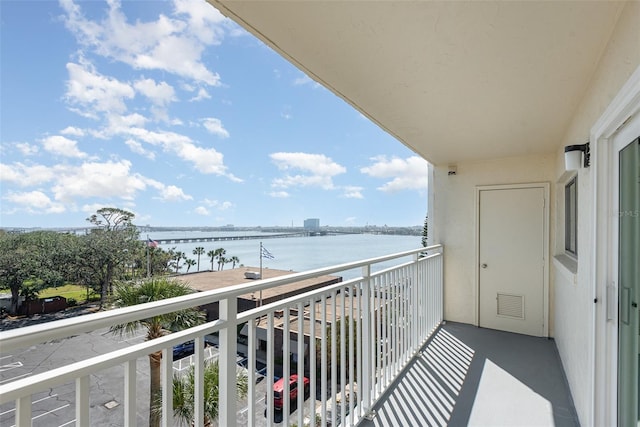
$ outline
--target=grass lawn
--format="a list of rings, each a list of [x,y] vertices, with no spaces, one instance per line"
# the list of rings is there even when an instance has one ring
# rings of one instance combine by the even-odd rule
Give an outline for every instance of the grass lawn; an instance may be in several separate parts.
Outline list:
[[[39,298],[46,298],[56,296],[61,296],[67,299],[72,298],[76,300],[79,304],[87,300],[87,291],[86,287],[77,285],[68,284],[63,286],[45,289],[38,293]]]

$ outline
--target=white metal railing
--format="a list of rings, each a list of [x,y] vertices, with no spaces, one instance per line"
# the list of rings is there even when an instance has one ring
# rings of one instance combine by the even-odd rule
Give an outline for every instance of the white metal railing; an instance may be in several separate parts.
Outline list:
[[[69,382],[75,382],[75,425],[80,426],[90,425],[90,375],[121,365],[124,374],[122,397],[124,419],[120,424],[134,426],[140,403],[136,398],[137,377],[136,360],[153,352],[162,351],[162,424],[168,426],[174,423],[172,408],[173,346],[191,340],[195,341],[194,355],[196,400],[194,425],[203,426],[204,403],[202,398],[205,351],[204,335],[219,334],[219,426],[234,426],[238,424],[238,410],[246,415],[246,425],[273,425],[275,416],[281,416],[283,424],[314,425],[317,415],[322,425],[353,425],[370,414],[375,403],[440,324],[443,316],[443,249],[440,244],[429,247],[220,289],[17,329],[0,333],[0,348],[3,353],[49,341],[187,308],[219,302],[219,319],[205,324],[47,371],[0,384],[0,405],[15,402],[15,425],[30,426],[32,421],[32,395]],[[237,299],[241,295],[355,268],[362,268],[362,276],[239,313]],[[248,394],[245,408],[238,408],[236,380],[238,331],[241,324],[247,324],[247,350]],[[293,373],[298,375],[296,400],[282,399],[282,411],[275,407],[272,391],[276,377],[289,378]],[[259,331],[266,337],[266,381],[255,382],[263,376],[256,372],[257,364],[256,355],[261,353]],[[399,262],[395,266],[374,272],[375,265],[394,260]],[[288,381],[284,381],[283,397],[289,396],[292,390]],[[276,326],[276,312],[284,315]],[[260,405],[264,396],[264,415]],[[297,410],[291,415],[292,403]]]

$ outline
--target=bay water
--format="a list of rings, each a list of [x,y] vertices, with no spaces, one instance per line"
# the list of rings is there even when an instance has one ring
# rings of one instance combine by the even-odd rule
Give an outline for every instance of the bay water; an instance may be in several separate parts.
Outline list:
[[[263,267],[298,272],[322,268],[349,262],[362,260],[418,248],[421,246],[421,236],[358,234],[273,238],[268,238],[268,234],[257,231],[227,232],[185,231],[156,231],[141,234],[142,239],[149,238],[153,240],[164,239],[195,238],[233,236],[254,236],[263,234],[265,238],[242,240],[207,242],[171,243],[158,245],[163,249],[181,251],[188,257],[197,261],[197,256],[192,253],[198,245],[204,248],[206,253],[200,257],[200,271],[211,270],[211,259],[205,254],[218,248],[224,248],[226,252],[225,257],[237,256],[243,266],[260,267],[260,242],[273,255],[273,259],[263,258]],[[360,268],[340,274],[346,280],[360,275]],[[374,271],[398,264],[398,260],[375,265]],[[182,261],[180,272],[186,272],[186,265]],[[190,268],[189,272],[197,272],[197,265]],[[224,270],[232,268],[232,264],[225,264]],[[212,268],[217,269],[217,264],[215,260]],[[409,261],[409,256],[401,261]]]

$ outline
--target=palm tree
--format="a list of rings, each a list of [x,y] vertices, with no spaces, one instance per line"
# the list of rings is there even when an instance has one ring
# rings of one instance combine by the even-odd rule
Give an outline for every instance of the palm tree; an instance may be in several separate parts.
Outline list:
[[[181,260],[186,259],[186,255],[182,251],[178,251],[176,252],[175,253],[176,269],[176,273],[178,273],[180,268],[180,264]]]
[[[197,247],[193,250],[193,254],[196,255],[197,255],[197,270],[199,273],[200,269],[200,256],[205,253],[205,249],[202,247]]]
[[[229,260],[232,264],[232,268],[235,268],[236,264],[240,262],[239,258],[236,256],[232,256]]]
[[[213,271],[214,261],[215,258],[217,254],[216,255],[216,251],[212,250],[211,250],[207,252],[207,256],[210,258],[211,262],[211,271]]]
[[[144,303],[157,301],[189,294],[193,292],[186,284],[166,278],[153,278],[137,283],[122,283],[117,285],[114,294],[116,307],[126,307]],[[173,331],[185,329],[195,326],[203,322],[205,318],[203,313],[195,309],[184,310],[112,326],[109,331],[122,335],[135,333],[138,328],[146,329],[146,341],[161,337]],[[161,377],[160,368],[162,351],[149,354],[150,376],[150,403],[149,426],[158,427],[160,420],[157,413],[152,410],[154,401],[161,391]]]
[[[173,389],[173,411],[179,425],[191,426],[194,425],[195,379],[195,367],[192,365],[186,375],[175,374],[172,381]],[[217,360],[215,361],[206,361],[204,368],[204,425],[209,426],[218,418],[219,386],[219,365]],[[236,378],[238,398],[242,399],[247,396],[248,386],[248,379],[246,371],[238,369]],[[156,399],[153,409],[160,415],[162,411],[161,395],[160,399]]]
[[[218,271],[220,271],[222,266],[224,263],[224,255],[226,254],[226,250],[223,248],[219,248],[215,250],[217,261],[218,267]]]
[[[187,266],[187,270],[186,273],[188,273],[191,267],[195,265],[196,265],[196,261],[192,259],[188,258],[190,259],[186,259],[185,262]]]

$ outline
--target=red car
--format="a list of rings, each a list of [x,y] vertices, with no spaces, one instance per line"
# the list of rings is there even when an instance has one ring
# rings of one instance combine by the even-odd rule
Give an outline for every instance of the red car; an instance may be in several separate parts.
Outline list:
[[[273,387],[274,405],[276,409],[283,409],[284,378],[282,378],[275,382]],[[290,402],[297,402],[298,390],[298,375],[294,374],[289,377],[290,398]],[[307,377],[303,377],[304,391],[305,400],[309,396],[310,386],[310,382]]]

